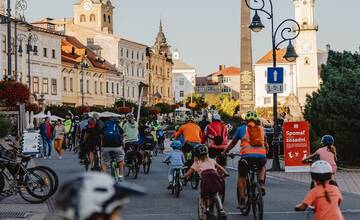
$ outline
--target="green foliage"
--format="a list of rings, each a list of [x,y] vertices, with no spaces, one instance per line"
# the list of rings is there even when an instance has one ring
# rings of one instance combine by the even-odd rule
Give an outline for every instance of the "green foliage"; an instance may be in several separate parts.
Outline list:
[[[10,134],[11,130],[12,130],[12,126],[13,126],[9,117],[5,115],[1,114],[0,115],[0,138],[2,138]]]
[[[162,114],[168,114],[172,112],[173,112],[171,105],[170,105],[166,103],[158,103],[154,106],[159,109]]]
[[[205,96],[205,102],[209,104],[210,108],[218,110],[222,117],[225,118],[229,118],[234,116],[237,112],[240,104],[238,100],[232,98],[228,95],[220,95],[210,94]]]
[[[327,64],[322,67],[321,76],[323,83],[319,91],[315,92],[307,98],[307,103],[305,109],[305,117],[311,124],[312,143],[316,142],[323,134],[332,134],[335,138],[335,142],[339,155],[339,159],[351,164],[360,164],[359,130],[360,130],[360,68],[360,55],[356,53],[344,52],[338,52],[330,51]]]
[[[187,97],[186,101],[185,101],[186,106],[187,106],[191,103],[191,99],[193,103],[196,103],[196,107],[192,109],[197,110],[201,110],[205,104],[206,103],[205,100],[204,96],[199,94],[193,94],[191,98],[191,96]]]

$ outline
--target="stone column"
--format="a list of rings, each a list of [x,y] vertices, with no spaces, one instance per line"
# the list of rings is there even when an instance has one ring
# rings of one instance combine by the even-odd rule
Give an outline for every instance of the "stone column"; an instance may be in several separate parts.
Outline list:
[[[250,23],[250,10],[247,6],[245,0],[241,0],[241,50],[241,58],[240,67],[241,71],[240,76],[240,113],[246,113],[247,111],[254,110],[255,106],[254,95],[254,77],[252,63],[252,52],[251,35],[251,31],[248,27]]]

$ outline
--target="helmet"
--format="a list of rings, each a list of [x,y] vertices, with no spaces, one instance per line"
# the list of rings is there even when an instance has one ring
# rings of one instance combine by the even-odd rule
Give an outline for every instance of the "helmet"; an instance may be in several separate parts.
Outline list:
[[[79,121],[79,116],[75,116],[74,119],[75,121]]]
[[[152,132],[152,128],[146,128],[145,131],[146,134],[148,134]]]
[[[259,119],[257,113],[252,111],[248,111],[246,114],[245,119],[247,121],[251,120],[258,121]]]
[[[75,220],[84,220],[89,218],[95,214],[101,214],[110,215],[113,211],[127,203],[126,197],[133,194],[138,195],[144,194],[144,189],[125,182],[116,183],[110,175],[104,173],[90,172],[81,175],[63,184],[63,185],[60,189],[56,199],[56,202],[60,210],[64,212],[64,217]]]
[[[128,120],[130,120],[134,119],[134,114],[132,113],[128,113],[126,116],[127,121]]]
[[[175,131],[179,130],[180,126],[178,125],[176,125],[174,129],[175,129]]]
[[[194,122],[194,117],[192,115],[188,115],[186,118],[186,121],[189,122],[191,121]]]
[[[332,175],[333,171],[331,165],[326,161],[320,160],[313,163],[310,170],[311,172],[311,176],[313,180],[323,182],[332,178]]]
[[[334,139],[332,135],[324,135],[321,139],[321,141],[324,146],[328,146],[333,145],[334,141]]]
[[[212,121],[221,121],[221,116],[220,115],[216,113],[217,114],[213,114],[212,117]]]
[[[182,145],[180,141],[173,141],[171,144],[171,148],[175,150],[177,149],[181,149],[182,147]]]
[[[208,154],[208,149],[206,145],[204,144],[199,144],[195,146],[194,149],[194,156],[195,156],[199,157],[204,156]]]

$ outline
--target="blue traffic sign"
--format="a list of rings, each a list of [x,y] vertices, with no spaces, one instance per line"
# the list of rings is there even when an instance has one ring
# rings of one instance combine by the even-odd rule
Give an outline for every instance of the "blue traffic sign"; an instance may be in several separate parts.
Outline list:
[[[267,71],[267,83],[270,84],[283,84],[284,80],[284,68],[281,67],[277,68],[269,67]]]

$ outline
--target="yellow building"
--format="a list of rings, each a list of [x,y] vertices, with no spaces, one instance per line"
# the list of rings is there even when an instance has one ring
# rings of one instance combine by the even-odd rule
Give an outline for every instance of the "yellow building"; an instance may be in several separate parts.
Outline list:
[[[82,44],[75,37],[66,36],[62,41],[62,78],[63,82],[62,95],[62,102],[64,105],[75,106],[79,106],[83,105],[88,106],[100,106],[98,107],[112,106],[115,102],[115,100],[120,98],[121,96],[119,87],[121,84],[120,78],[116,68],[100,56]]]
[[[165,35],[163,31],[162,23],[160,20],[160,28],[154,45],[152,48],[148,48],[147,53],[147,70],[149,74],[148,89],[148,96],[149,104],[152,105],[158,103],[168,103],[170,104],[174,102],[173,98],[172,83],[173,78],[172,75],[172,64],[173,66],[172,58],[170,50],[170,45],[168,45]]]

